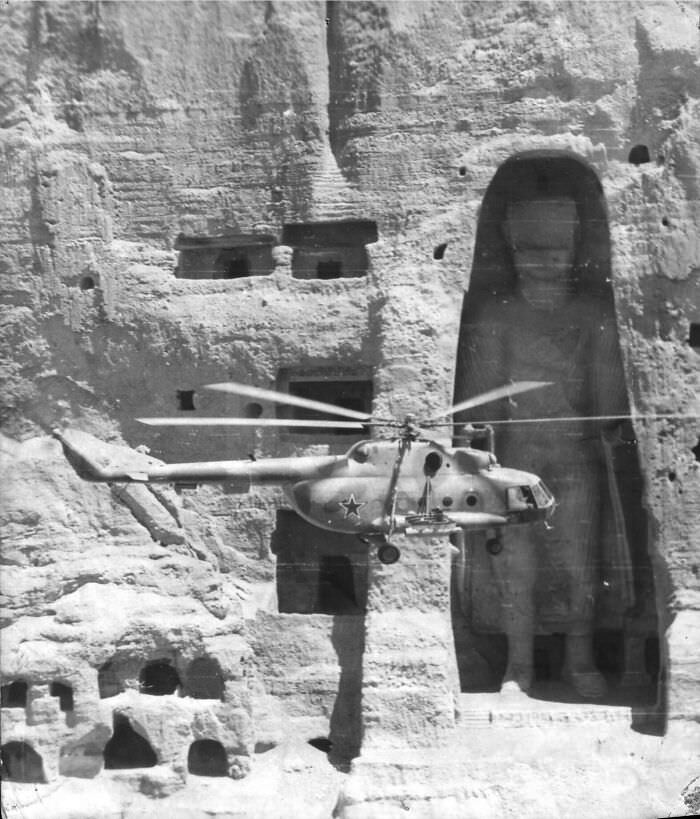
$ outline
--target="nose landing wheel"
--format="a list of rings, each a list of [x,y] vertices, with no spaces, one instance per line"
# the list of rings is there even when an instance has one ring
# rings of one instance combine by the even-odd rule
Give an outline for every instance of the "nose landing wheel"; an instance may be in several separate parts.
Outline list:
[[[398,561],[400,557],[400,551],[397,547],[390,543],[384,543],[378,547],[377,554],[379,561],[386,565],[391,565]]]
[[[486,542],[486,549],[491,556],[496,556],[500,554],[503,549],[503,545],[502,540],[498,537],[491,537]]]

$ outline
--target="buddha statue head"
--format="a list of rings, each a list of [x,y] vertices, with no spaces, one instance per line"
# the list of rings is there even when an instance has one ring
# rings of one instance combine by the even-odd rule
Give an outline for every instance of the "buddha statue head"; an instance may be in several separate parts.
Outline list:
[[[539,308],[555,307],[571,295],[573,286],[572,275],[579,236],[579,221],[576,204],[572,197],[536,195],[530,199],[514,200],[507,205],[503,228],[504,237],[509,248],[519,290],[528,300],[533,300]]]

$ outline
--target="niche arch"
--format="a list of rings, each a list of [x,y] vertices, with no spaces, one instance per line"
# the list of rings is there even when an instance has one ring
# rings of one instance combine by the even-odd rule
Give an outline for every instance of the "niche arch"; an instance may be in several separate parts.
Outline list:
[[[19,741],[11,741],[2,745],[0,752],[0,775],[3,780],[30,783],[46,783],[42,756],[27,743]]]
[[[126,769],[148,767],[154,767],[157,763],[157,756],[149,741],[133,728],[128,717],[122,714],[117,713],[113,714],[113,734],[106,744],[103,753],[105,769]]]
[[[473,264],[461,318],[454,395],[455,403],[510,380],[520,380],[538,369],[532,362],[561,362],[575,361],[571,383],[584,385],[580,394],[564,396],[580,416],[595,415],[602,389],[593,390],[603,369],[601,345],[589,343],[599,334],[598,316],[606,326],[607,351],[615,364],[618,413],[629,412],[617,335],[611,276],[611,248],[606,203],[598,175],[586,160],[568,151],[532,151],[513,155],[497,169],[483,197],[478,221]],[[594,607],[592,625],[594,663],[611,690],[624,685],[631,701],[652,700],[658,693],[658,659],[648,657],[650,643],[657,634],[654,581],[649,552],[649,526],[642,502],[642,476],[634,431],[628,422],[606,458],[595,463],[600,482],[590,479],[590,486],[606,486],[593,503],[599,542],[610,542],[612,530],[626,529],[627,554],[616,563],[601,546],[593,559]],[[549,319],[539,312],[542,328],[537,323],[538,306],[520,289],[514,266],[514,245],[504,228],[505,217],[521,204],[538,200],[573,200],[575,207],[575,250],[564,306],[550,307]],[[508,653],[492,561],[478,535],[473,537],[475,561],[469,572],[455,571],[453,587],[453,628],[463,691],[492,690],[500,686]],[[534,596],[537,608],[538,636],[534,652],[534,687],[538,682],[562,686],[559,635],[577,633],[548,591],[557,585],[540,579],[557,579],[538,564]],[[538,473],[547,482],[544,463],[517,462],[518,445],[527,444],[516,426],[496,427],[496,453],[505,465]],[[514,416],[506,400],[457,417],[456,421],[503,420]],[[541,454],[549,445],[551,462],[560,456],[555,431],[546,434],[526,425],[530,438],[542,435]],[[549,398],[518,396],[517,403],[525,408],[538,405],[546,411]],[[613,484],[617,487],[622,513],[613,521],[611,493]],[[536,236],[547,235],[538,214]],[[498,355],[484,355],[484,350],[500,346]],[[565,383],[556,376],[532,379]],[[570,581],[559,579],[562,589]],[[524,236],[521,247],[529,245]]]
[[[189,773],[202,776],[221,777],[228,775],[228,764],[225,749],[220,742],[210,739],[195,740],[189,747],[187,764]]]
[[[515,280],[510,263],[509,252],[502,234],[502,226],[508,203],[533,193],[554,197],[572,197],[575,201],[581,228],[578,251],[574,265],[574,280],[578,289],[591,291],[612,300],[612,289],[610,285],[610,241],[607,212],[602,186],[593,168],[583,159],[568,151],[531,151],[517,154],[504,162],[497,170],[484,195],[479,215],[472,270],[468,287],[469,299],[465,299],[465,310],[475,299],[512,293],[515,287]]]
[[[141,668],[139,675],[139,691],[145,694],[157,696],[162,696],[176,693],[181,685],[179,675],[169,659],[157,659],[149,662]]]

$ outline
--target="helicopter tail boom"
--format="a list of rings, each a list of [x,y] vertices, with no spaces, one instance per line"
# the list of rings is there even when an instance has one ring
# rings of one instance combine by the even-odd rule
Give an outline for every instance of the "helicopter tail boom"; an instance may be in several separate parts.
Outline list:
[[[60,441],[66,458],[82,479],[95,482],[168,482],[179,483],[234,482],[248,485],[256,483],[281,483],[295,482],[310,478],[324,468],[342,460],[342,456],[319,456],[267,459],[263,461],[239,460],[198,462],[169,464],[127,447],[106,444],[93,436],[76,430],[54,430],[52,435]]]

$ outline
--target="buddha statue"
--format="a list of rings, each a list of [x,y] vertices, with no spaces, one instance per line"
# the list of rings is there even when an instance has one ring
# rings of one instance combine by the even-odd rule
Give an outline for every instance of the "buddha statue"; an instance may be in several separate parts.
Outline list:
[[[554,494],[558,504],[549,529],[543,523],[512,526],[504,528],[502,552],[490,558],[500,597],[500,623],[508,641],[508,662],[501,690],[527,691],[533,683],[533,644],[535,633],[565,633],[564,678],[586,699],[603,696],[607,686],[594,661],[592,635],[603,544],[603,508],[610,489],[602,441],[614,439],[619,420],[594,420],[590,417],[627,413],[627,398],[611,301],[585,286],[577,272],[577,256],[581,227],[576,201],[570,197],[533,193],[530,197],[512,200],[506,205],[501,230],[512,272],[512,289],[487,298],[471,310],[470,331],[461,333],[456,400],[514,381],[547,381],[549,386],[521,394],[495,410],[492,404],[470,414],[470,420],[500,419],[514,422],[496,427],[496,453],[501,464],[537,473]],[[630,566],[622,531],[613,558],[617,566]]]

